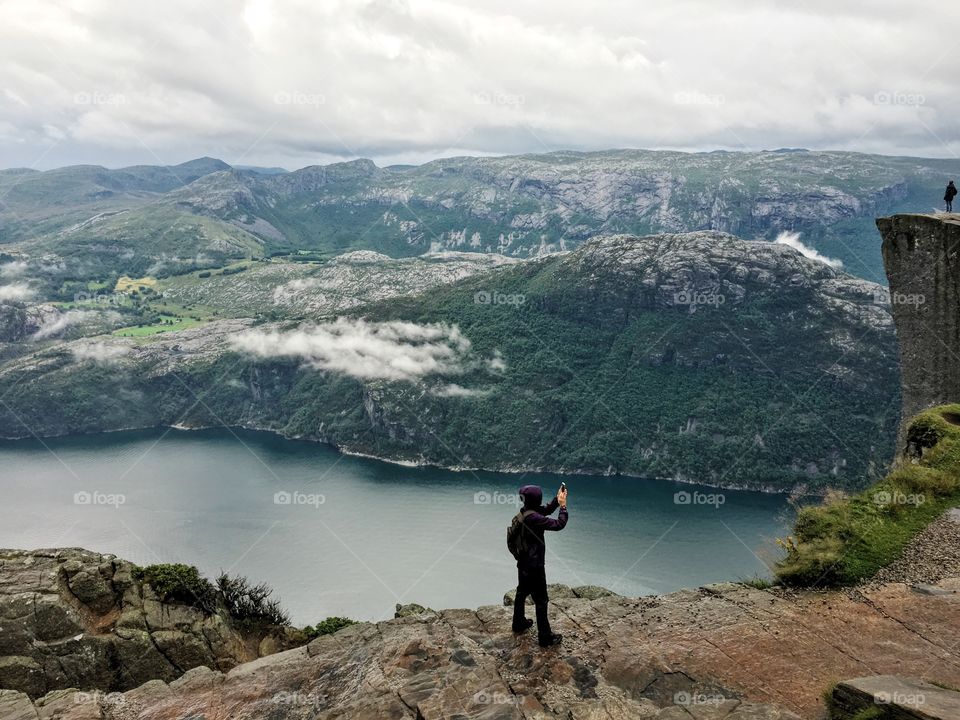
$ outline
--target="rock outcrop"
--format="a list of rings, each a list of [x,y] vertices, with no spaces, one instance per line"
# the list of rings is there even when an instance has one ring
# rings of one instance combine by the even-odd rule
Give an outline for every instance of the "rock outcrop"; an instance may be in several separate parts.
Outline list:
[[[103,694],[92,681],[73,691],[59,690],[33,701],[21,693],[0,692],[0,715],[4,718],[70,718],[74,720],[179,720],[186,717],[291,720],[346,718],[408,720],[523,718],[710,720],[790,720],[823,717],[823,693],[839,679],[891,674],[922,677],[948,687],[960,685],[960,578],[939,581],[934,592],[918,592],[901,583],[844,592],[791,592],[724,583],[658,597],[557,598],[552,605],[555,627],[566,636],[560,648],[541,651],[532,632],[517,636],[510,631],[510,610],[500,606],[420,612],[384,622],[356,624],[304,646],[232,667],[196,668],[173,680],[161,677],[124,693]],[[74,583],[94,606],[107,596],[95,580]]]
[[[34,698],[62,688],[99,689],[105,691],[128,690],[150,680],[172,681],[190,669],[203,665],[225,672],[239,664],[292,646],[285,630],[240,632],[226,612],[206,613],[192,606],[160,600],[148,585],[134,578],[134,565],[122,559],[78,549],[32,551],[0,550],[0,688],[18,690]]]
[[[863,717],[872,717],[878,720],[953,720],[960,717],[960,692],[921,681],[891,676],[873,676],[853,679],[838,683],[831,696],[832,713],[834,720],[856,720]]]
[[[917,215],[878,218],[877,225],[883,238],[882,252],[890,287],[890,299],[900,347],[902,374],[902,417],[906,419],[932,406],[960,400],[960,214]]]

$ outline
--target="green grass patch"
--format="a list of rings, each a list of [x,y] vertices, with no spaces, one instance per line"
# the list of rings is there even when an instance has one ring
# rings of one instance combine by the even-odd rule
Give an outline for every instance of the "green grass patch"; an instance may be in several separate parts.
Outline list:
[[[114,337],[147,337],[163,333],[174,332],[203,325],[205,321],[194,317],[178,317],[170,315],[161,315],[160,322],[142,326],[121,328],[113,332]]]
[[[897,558],[913,537],[948,509],[960,503],[960,405],[946,405],[923,412],[911,421],[907,435],[907,451],[883,480],[855,495],[830,497],[823,505],[804,507],[799,511],[792,536],[778,541],[787,554],[776,566],[776,577],[784,584],[799,586],[830,586],[851,585],[868,578]]]
[[[741,579],[739,582],[744,585],[759,590],[767,590],[774,586],[775,583],[771,580],[763,577],[756,576],[749,578]]]

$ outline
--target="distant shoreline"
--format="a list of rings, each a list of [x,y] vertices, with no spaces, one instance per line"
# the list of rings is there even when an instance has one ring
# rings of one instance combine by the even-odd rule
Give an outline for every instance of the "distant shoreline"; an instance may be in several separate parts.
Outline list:
[[[796,487],[782,489],[766,486],[754,486],[732,483],[715,483],[684,477],[664,477],[636,475],[628,473],[607,473],[539,467],[505,465],[498,467],[487,467],[456,465],[445,465],[438,463],[380,456],[338,445],[323,439],[306,436],[288,436],[275,429],[249,425],[232,425],[190,426],[179,424],[159,424],[149,426],[117,428],[81,433],[69,433],[41,436],[30,434],[17,437],[0,436],[2,442],[38,441],[42,443],[47,439],[83,438],[127,432],[158,430],[176,430],[186,432],[209,430],[238,430],[266,433],[284,440],[305,442],[326,446],[345,456],[374,461],[402,467],[415,468],[432,468],[461,473],[487,472],[516,475],[539,474],[551,474],[569,476],[619,477],[656,482],[671,482],[687,485],[695,485],[724,490],[755,492],[772,495],[790,495],[796,491]],[[820,497],[821,493],[815,493],[811,496]]]

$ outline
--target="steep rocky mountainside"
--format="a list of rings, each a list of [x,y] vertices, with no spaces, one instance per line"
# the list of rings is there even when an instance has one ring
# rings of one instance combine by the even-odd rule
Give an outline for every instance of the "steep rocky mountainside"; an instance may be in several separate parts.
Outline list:
[[[77,691],[55,691],[33,704],[25,694],[0,691],[0,711],[4,718],[59,718],[74,720],[178,720],[185,717],[294,720],[339,718],[417,720],[563,717],[575,720],[786,720],[822,718],[824,694],[838,679],[890,674],[924,677],[945,687],[960,685],[960,579],[950,579],[920,592],[896,583],[854,593],[760,590],[737,584],[714,585],[658,597],[556,598],[552,605],[556,628],[565,634],[563,645],[545,652],[536,646],[534,634],[513,635],[508,607],[428,611],[380,623],[360,623],[296,649],[275,654],[226,670],[197,668],[174,680],[156,680],[124,693],[105,694],[86,684]],[[864,679],[837,687],[847,707],[857,707],[857,694],[879,692],[884,686]],[[928,686],[931,714],[917,717],[951,718],[931,711],[956,705],[955,695]]]
[[[0,245],[13,244],[32,256],[51,254],[67,259],[62,277],[95,277],[109,272],[169,274],[230,259],[307,249],[337,254],[353,249],[371,249],[397,257],[439,250],[467,250],[525,257],[571,248],[598,234],[676,232],[714,230],[770,239],[785,230],[803,233],[804,240],[845,263],[851,273],[882,282],[882,268],[872,224],[877,214],[936,207],[946,178],[960,170],[955,161],[889,157],[840,152],[681,153],[660,151],[620,150],[593,153],[565,152],[493,158],[460,157],[433,161],[420,166],[379,168],[367,159],[305,168],[289,173],[265,174],[239,170],[206,158],[173,168],[108,170],[84,166],[40,173],[0,173],[0,192],[7,191],[0,212]]]
[[[242,663],[294,646],[284,628],[240,630],[225,611],[205,612],[189,604],[163,600],[135,575],[135,566],[124,560],[79,549],[30,551],[0,549],[0,688],[13,689],[37,698],[53,690],[74,687],[111,692],[132,689],[150,680],[171,681],[193,667],[204,666],[226,672]]]
[[[806,258],[789,247],[708,233],[600,237],[571,252],[523,262],[492,261],[490,269],[468,256],[384,262],[363,253],[314,267],[290,280],[265,264],[240,275],[168,283],[168,292],[196,302],[253,307],[269,292],[282,320],[224,318],[190,329],[139,338],[87,337],[67,342],[42,341],[0,366],[0,378],[7,389],[0,411],[0,436],[17,437],[162,425],[254,427],[329,442],[344,450],[404,461],[448,466],[628,474],[783,490],[804,486],[861,485],[892,456],[898,381],[891,317],[881,288]],[[415,295],[421,273],[431,287]],[[367,304],[346,310],[366,294]]]
[[[248,270],[236,275],[217,275],[200,279],[196,274],[175,276],[167,279],[159,286],[165,298],[181,305],[197,305],[215,308],[223,314],[241,317],[252,317],[269,312],[292,317],[320,317],[335,314],[402,295],[418,294],[437,286],[447,284],[498,267],[519,262],[514,259],[494,254],[458,252],[431,253],[416,257],[396,259],[371,251],[353,251],[336,257],[323,264],[284,262],[251,264]]]
[[[909,418],[932,406],[960,399],[960,214],[939,214],[935,215],[900,215],[876,220],[883,239],[883,255],[890,287],[890,297],[898,336],[903,377],[903,419]]]

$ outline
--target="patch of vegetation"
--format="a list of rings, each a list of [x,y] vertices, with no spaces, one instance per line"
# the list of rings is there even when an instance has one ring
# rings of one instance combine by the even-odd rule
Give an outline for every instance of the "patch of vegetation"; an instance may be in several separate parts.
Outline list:
[[[137,279],[126,276],[122,276],[117,279],[114,291],[119,293],[150,290],[157,285],[157,280],[152,277],[145,277]]]
[[[140,324],[134,327],[126,327],[114,331],[113,335],[120,337],[146,337],[167,332],[173,332],[202,325],[203,321],[195,317],[189,317],[161,315],[152,322]]]
[[[775,583],[769,579],[757,576],[752,578],[740,579],[740,584],[759,590],[766,590],[775,586]]]
[[[289,616],[282,608],[278,600],[271,598],[273,590],[264,583],[254,584],[244,577],[221,574],[214,583],[203,577],[195,566],[177,563],[173,564],[158,564],[135,568],[133,574],[134,578],[148,584],[162,601],[180,603],[194,607],[211,614],[222,607],[240,627],[261,629],[272,626],[288,627],[290,623]],[[328,618],[327,622],[342,618]]]
[[[331,616],[313,626],[307,626],[302,629],[307,638],[311,640],[317,637],[335,633],[340,630],[351,625],[356,624],[356,621],[345,617]]]
[[[245,271],[249,268],[247,265],[240,265],[236,266],[232,266],[223,268],[220,273],[221,275],[226,276],[240,273]]]
[[[288,626],[290,622],[289,616],[282,608],[279,601],[271,598],[273,590],[264,583],[253,585],[245,577],[239,576],[232,577],[224,573],[217,578],[216,585],[226,609],[239,624],[249,626]]]
[[[177,563],[173,564],[157,564],[135,569],[134,577],[147,583],[163,601],[177,602],[196,607],[208,613],[213,613],[218,607],[218,591],[211,582],[200,575],[197,567],[184,564]]]
[[[849,497],[833,497],[822,505],[805,507],[799,511],[793,535],[779,541],[787,555],[776,567],[777,578],[785,584],[812,587],[848,585],[867,579],[896,558],[913,537],[949,508],[960,502],[960,428],[947,420],[960,411],[960,405],[946,405],[926,411],[913,419],[908,429],[908,452],[884,479],[864,491]]]
[[[880,708],[875,706],[871,707],[863,708],[850,718],[850,720],[878,720],[883,717],[884,711]]]

